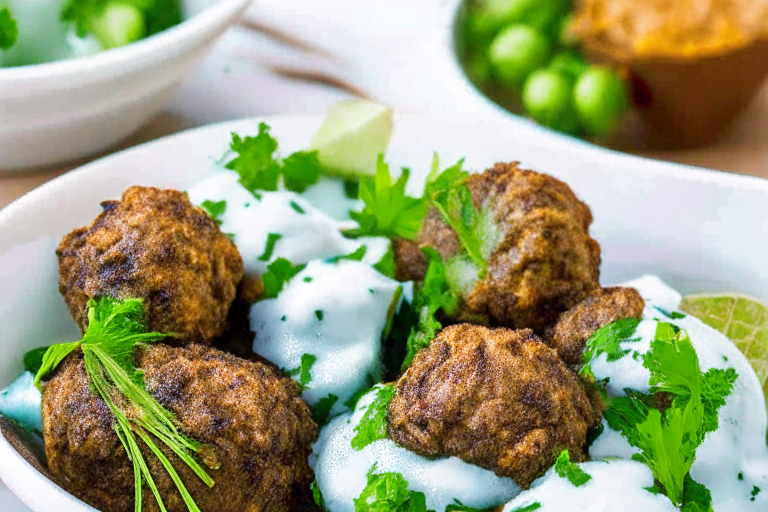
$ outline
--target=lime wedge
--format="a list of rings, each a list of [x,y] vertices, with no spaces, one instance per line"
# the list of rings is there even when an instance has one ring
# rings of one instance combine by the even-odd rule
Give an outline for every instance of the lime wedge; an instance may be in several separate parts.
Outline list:
[[[386,151],[393,128],[393,115],[391,109],[376,103],[364,100],[353,100],[336,105],[328,113],[323,124],[312,140],[310,149],[318,151],[321,163],[330,173],[348,177],[371,176],[375,175],[378,155]]]
[[[755,370],[762,384],[764,392],[768,402],[768,306],[753,298],[735,294],[726,294],[722,295],[694,295],[684,297],[680,309],[685,312],[697,317],[705,323],[728,336],[746,356]]]

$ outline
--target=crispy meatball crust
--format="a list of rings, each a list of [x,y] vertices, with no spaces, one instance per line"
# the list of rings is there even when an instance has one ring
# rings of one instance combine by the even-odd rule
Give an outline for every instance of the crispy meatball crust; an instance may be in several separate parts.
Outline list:
[[[243,275],[243,262],[235,246],[222,232],[213,219],[201,209],[192,205],[186,195],[179,191],[140,187],[131,187],[125,191],[120,201],[107,201],[102,204],[103,211],[90,226],[78,229],[67,235],[57,249],[59,265],[59,289],[75,319],[83,330],[87,327],[87,301],[105,296],[120,298],[140,298],[144,300],[150,327],[153,331],[177,334],[176,341],[183,343],[193,341],[208,343],[225,332],[227,325],[227,313],[235,297],[237,286]]]
[[[572,307],[599,289],[600,245],[588,235],[593,216],[588,206],[579,200],[567,184],[547,175],[519,168],[517,163],[499,164],[481,174],[472,175],[467,182],[476,209],[491,209],[498,241],[488,261],[488,275],[477,282],[464,294],[464,308],[473,317],[485,317],[487,322],[518,328],[531,328],[540,333],[555,321],[560,313]],[[436,208],[431,208],[419,233],[419,247],[430,246],[438,250],[445,260],[463,252],[458,236],[442,218]],[[424,276],[425,260],[415,257],[414,244],[407,248],[401,248],[395,252],[398,275],[412,278]],[[465,310],[456,321],[468,317]]]
[[[164,449],[202,512],[284,512],[289,510],[300,490],[311,482],[313,475],[307,461],[318,430],[296,384],[265,364],[247,361],[202,345],[192,344],[185,347],[158,345],[147,348],[141,360],[148,391],[166,408],[175,414],[181,431],[206,445],[200,457],[215,485],[211,490],[169,450]],[[70,357],[45,387],[43,397],[44,441],[50,470],[61,487],[103,512],[132,512],[134,508],[133,468],[113,428],[113,418],[105,403],[91,390],[81,357]],[[187,508],[169,476],[155,456],[140,442],[142,450],[169,512],[186,512]],[[142,499],[145,512],[160,510],[151,491],[145,486]]]
[[[589,297],[561,315],[556,324],[545,332],[544,340],[557,351],[563,361],[572,366],[580,364],[586,341],[598,330],[608,324],[617,320],[628,318],[641,318],[646,303],[635,288],[613,287],[604,289],[599,293]]]
[[[412,365],[397,383],[396,393],[389,407],[389,437],[405,448],[426,457],[453,456],[493,471],[499,476],[510,477],[525,489],[552,465],[561,451],[568,449],[574,462],[587,460],[586,441],[588,431],[601,421],[601,405],[597,397],[590,397],[578,376],[560,360],[555,351],[548,347],[530,330],[493,329],[467,324],[459,324],[444,329],[429,347],[418,353]]]

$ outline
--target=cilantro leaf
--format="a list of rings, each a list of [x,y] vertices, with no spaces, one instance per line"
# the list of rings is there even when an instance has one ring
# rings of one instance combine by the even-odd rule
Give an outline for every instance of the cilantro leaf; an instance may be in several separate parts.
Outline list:
[[[446,507],[445,512],[490,512],[494,510],[499,507],[491,507],[484,509],[476,508],[465,505],[458,499],[454,499],[454,504],[450,504]]]
[[[359,451],[373,442],[387,437],[388,417],[388,407],[395,394],[396,389],[393,383],[379,386],[373,388],[369,393],[375,393],[374,399],[368,406],[363,416],[358,424],[353,428],[356,435],[352,438],[351,443],[352,448]]]
[[[221,216],[225,213],[227,206],[227,200],[215,201],[205,200],[200,205],[214,220],[218,225],[222,224]]]
[[[463,160],[442,172],[439,171],[439,160],[435,154],[432,170],[428,178],[425,190],[425,196],[438,211],[443,219],[456,233],[467,255],[479,270],[478,274],[482,279],[487,271],[487,260],[493,249],[491,242],[495,240],[491,232],[492,224],[487,216],[491,213],[485,210],[477,211],[473,204],[470,189],[465,185],[470,173],[462,170]]]
[[[358,498],[354,499],[355,512],[427,512],[426,503],[425,493],[408,490],[408,483],[400,473],[390,472],[375,474],[376,464],[367,473],[367,484]]]
[[[325,504],[323,496],[316,479],[311,483],[310,488],[312,491],[314,501],[316,504],[322,511],[327,512],[327,508]]]
[[[526,506],[516,508],[509,512],[532,512],[541,508],[541,503],[539,502],[534,502]]]
[[[40,347],[26,352],[23,359],[25,371],[31,372],[33,375],[38,373],[42,365],[43,359],[45,354],[50,347]]]
[[[262,279],[264,286],[264,299],[276,298],[288,282],[307,266],[303,265],[294,266],[291,262],[284,258],[278,258],[267,267],[267,272],[263,274]]]
[[[570,455],[568,450],[563,450],[557,459],[554,467],[556,472],[560,477],[568,480],[572,484],[577,487],[580,487],[584,485],[592,479],[590,475],[581,469],[578,465],[570,461]]]
[[[276,191],[282,174],[286,189],[301,193],[319,180],[321,169],[317,152],[296,152],[281,161],[276,155],[278,148],[277,140],[270,133],[270,127],[264,123],[260,123],[258,135],[242,137],[233,133],[230,148],[237,156],[230,161],[225,167],[240,174],[239,182],[256,196],[257,190]]]
[[[82,38],[87,36],[91,32],[91,28],[94,21],[97,18],[103,13],[107,5],[107,0],[69,0],[62,10],[61,17],[62,21],[74,23],[76,31],[78,37]]]
[[[711,494],[709,490],[703,485],[695,481],[690,475],[686,475],[684,484],[683,499],[684,504],[681,509],[684,512],[713,512]]]
[[[146,32],[147,36],[150,36],[168,29],[179,24],[183,21],[181,5],[179,0],[132,0],[132,2],[144,11]]]
[[[318,182],[321,174],[321,166],[317,151],[301,151],[292,154],[283,160],[282,165],[282,170],[285,187],[289,190],[299,193],[303,193],[308,187]]]
[[[448,281],[445,266],[439,253],[432,248],[425,248],[424,253],[429,262],[425,277],[421,284],[417,285],[414,295],[414,310],[418,312],[418,322],[411,332],[406,343],[406,355],[401,368],[403,370],[410,366],[416,354],[422,349],[428,347],[431,342],[442,328],[442,324],[437,320],[436,315],[441,310],[449,315],[455,313],[459,306],[459,297],[452,291]]]
[[[422,199],[417,199],[406,195],[405,190],[410,174],[409,169],[403,169],[401,176],[393,183],[389,167],[381,154],[378,159],[376,176],[374,180],[366,179],[361,182],[359,194],[365,205],[362,212],[351,211],[349,216],[359,224],[359,228],[348,231],[344,234],[353,237],[370,236],[399,237],[415,241],[420,230],[428,209],[428,203]]]
[[[602,354],[606,354],[608,362],[618,361],[628,354],[631,350],[621,348],[621,344],[640,341],[640,337],[633,337],[641,320],[633,318],[628,318],[611,322],[597,331],[586,341],[583,358],[584,362],[580,369],[579,374],[584,377],[588,377],[594,380],[594,376],[590,364]]]
[[[325,426],[328,422],[330,415],[330,413],[339,398],[337,395],[329,394],[328,396],[321,399],[313,409],[313,420],[321,427]]]
[[[14,46],[18,38],[18,26],[15,18],[8,7],[0,9],[0,50],[8,50]]]
[[[686,318],[686,314],[675,311],[670,312],[665,309],[658,306],[653,306],[654,310],[655,309],[667,317],[674,320]]]
[[[301,363],[299,367],[286,371],[287,374],[292,377],[299,376],[298,382],[303,390],[307,388],[312,379],[310,371],[317,359],[316,355],[308,354],[303,354],[301,358]]]
[[[718,411],[732,391],[737,375],[733,370],[713,370],[701,373],[698,357],[687,332],[672,324],[659,322],[650,349],[643,357],[643,364],[650,372],[651,393],[668,393],[673,398],[670,407],[662,412],[647,405],[648,397],[638,393],[612,400],[604,415],[610,426],[623,434],[630,444],[642,450],[632,458],[647,464],[673,504],[691,512],[708,511],[704,498],[706,492],[692,483],[689,473],[699,447],[708,433],[716,429]]]
[[[277,233],[268,233],[267,240],[264,253],[257,259],[260,261],[269,261],[272,257],[276,243],[282,238],[282,235]]]
[[[394,279],[395,273],[394,251],[391,244],[387,251],[377,263],[373,265],[373,268],[383,275],[390,278]]]
[[[362,245],[352,253],[345,255],[333,257],[326,260],[330,263],[337,263],[343,260],[358,261],[362,261],[367,251],[367,247],[364,245]]]

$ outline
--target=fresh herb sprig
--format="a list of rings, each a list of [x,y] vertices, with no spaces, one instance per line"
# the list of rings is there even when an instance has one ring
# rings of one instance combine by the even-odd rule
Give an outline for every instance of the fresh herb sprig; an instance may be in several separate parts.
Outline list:
[[[0,9],[0,50],[8,50],[16,44],[18,37],[18,28],[17,21],[11,12],[9,8],[5,7],[5,8]]]
[[[387,438],[388,416],[388,407],[396,392],[395,384],[384,384],[372,388],[367,394],[372,393],[376,393],[373,399],[367,407],[363,416],[358,424],[354,428],[355,435],[351,441],[352,448],[359,451],[375,441]]]
[[[286,189],[299,193],[303,192],[310,186],[318,182],[321,172],[321,167],[317,151],[301,151],[294,153],[283,159],[277,156],[278,145],[277,141],[270,133],[270,127],[264,123],[260,123],[258,135],[242,137],[233,133],[229,150],[236,155],[226,164],[227,168],[238,173],[240,177],[239,183],[259,198],[258,191],[277,191],[281,176]]]
[[[174,416],[160,405],[145,389],[142,372],[134,366],[135,353],[140,346],[167,338],[167,334],[146,332],[143,302],[137,299],[121,301],[109,298],[102,298],[97,302],[91,299],[88,303],[88,326],[82,340],[54,345],[46,351],[34,381],[36,386],[70,354],[77,349],[82,350],[86,372],[92,387],[106,403],[115,418],[115,430],[134,468],[135,494],[135,511],[142,512],[142,481],[151,489],[161,510],[166,510],[156,484],[140,448],[139,439],[153,452],[171,477],[190,512],[201,512],[168,459],[155,442],[158,441],[172,450],[210,488],[215,483],[191,455],[201,449],[200,443],[188,438],[177,429]]]
[[[648,465],[664,492],[675,505],[685,510],[711,510],[709,491],[690,476],[690,468],[695,460],[696,452],[708,433],[718,429],[718,411],[732,391],[737,375],[734,369],[701,371],[697,354],[686,331],[670,323],[659,322],[650,350],[643,356],[643,364],[650,372],[651,395],[635,393],[612,399],[604,416],[611,428],[620,432],[630,444],[641,451],[632,458]],[[665,393],[672,397],[670,407],[663,411],[649,406],[652,396],[659,393]]]
[[[427,512],[426,497],[423,492],[412,491],[408,489],[408,483],[400,473],[393,472],[375,473],[377,464],[374,464],[367,474],[367,484],[358,498],[354,499],[355,512]]]

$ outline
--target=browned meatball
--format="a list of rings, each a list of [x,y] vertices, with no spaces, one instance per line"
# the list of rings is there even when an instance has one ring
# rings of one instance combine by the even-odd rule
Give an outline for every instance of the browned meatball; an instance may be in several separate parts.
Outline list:
[[[548,347],[530,330],[493,329],[467,324],[450,326],[442,331],[429,347],[418,353],[412,365],[397,383],[396,393],[389,407],[389,437],[400,445],[423,456],[453,456],[493,471],[500,476],[511,477],[523,488],[545,473],[563,450],[569,449],[572,461],[587,460],[586,439],[588,430],[598,425],[601,418],[601,406],[598,397],[590,397],[578,376],[560,360],[555,351]]]
[[[560,356],[566,363],[574,366],[580,364],[586,341],[599,329],[614,321],[627,318],[641,318],[646,303],[635,288],[612,287],[604,289],[599,293],[586,299],[571,309],[562,314],[555,325],[546,332],[544,337],[548,344],[557,351]]]
[[[192,344],[185,347],[153,346],[146,350],[141,360],[148,391],[166,408],[175,414],[182,432],[206,445],[203,466],[216,483],[211,490],[183,463],[167,449],[163,450],[172,462],[202,512],[283,512],[289,510],[294,500],[314,477],[307,461],[318,431],[295,383],[265,364],[247,361],[202,345]],[[102,399],[92,392],[81,356],[71,356],[44,388],[43,398],[44,439],[50,472],[64,489],[104,512],[132,512],[134,508],[134,483],[133,468],[113,428],[113,417]],[[157,458],[141,443],[143,453],[169,512],[186,512],[187,508],[171,479]],[[160,510],[152,493],[145,485],[142,498],[144,511]]]
[[[483,316],[490,322],[517,328],[531,328],[539,332],[556,320],[559,315],[599,289],[600,246],[588,235],[592,217],[589,207],[578,199],[568,185],[550,176],[519,168],[516,163],[499,164],[481,174],[471,176],[467,182],[476,209],[491,209],[497,241],[488,259],[488,275],[477,282],[464,294],[464,308],[458,319]],[[436,208],[431,208],[419,235],[419,247],[430,246],[438,250],[445,260],[463,252],[458,236],[444,221]],[[423,277],[425,262],[414,255],[412,246],[395,251],[398,276],[413,278]]]
[[[225,332],[227,325],[227,313],[235,297],[237,286],[243,275],[242,259],[233,243],[222,233],[213,219],[201,209],[192,205],[185,194],[178,191],[139,187],[131,187],[125,191],[121,200],[102,202],[103,211],[90,226],[75,230],[64,238],[57,251],[59,263],[59,288],[71,312],[83,330],[87,325],[87,300],[107,296],[118,298],[140,298],[144,300],[151,331],[176,334],[178,342],[194,341],[208,343]]]

